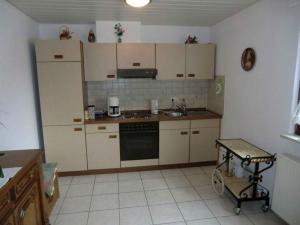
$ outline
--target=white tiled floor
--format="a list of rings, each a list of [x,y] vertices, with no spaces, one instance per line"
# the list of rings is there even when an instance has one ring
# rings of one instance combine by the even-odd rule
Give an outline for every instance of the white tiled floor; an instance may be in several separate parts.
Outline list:
[[[240,216],[236,216],[233,212],[235,205],[228,197],[224,196],[220,197],[214,193],[210,184],[210,175],[213,167],[194,167],[196,168],[174,169],[155,171],[149,171],[129,173],[109,174],[90,176],[64,177],[59,179],[61,196],[56,205],[50,218],[51,225],[151,225],[155,224],[176,225],[286,225],[279,218],[272,213],[262,213],[260,209],[261,203],[243,203],[242,212]]]

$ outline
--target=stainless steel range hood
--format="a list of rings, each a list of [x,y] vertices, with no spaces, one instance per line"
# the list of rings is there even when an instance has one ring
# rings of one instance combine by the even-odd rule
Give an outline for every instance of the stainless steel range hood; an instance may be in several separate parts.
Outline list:
[[[117,72],[117,77],[123,79],[129,79],[134,78],[136,79],[141,78],[145,78],[156,79],[157,73],[157,69],[154,69],[151,68],[147,69],[118,69]]]

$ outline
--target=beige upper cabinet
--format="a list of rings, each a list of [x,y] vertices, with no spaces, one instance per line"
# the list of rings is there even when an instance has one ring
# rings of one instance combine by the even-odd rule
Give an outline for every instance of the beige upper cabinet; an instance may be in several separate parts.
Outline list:
[[[43,127],[43,131],[45,148],[45,153],[47,162],[58,162],[58,168],[60,172],[73,171],[77,171],[86,170],[87,168],[86,150],[84,125],[73,125],[71,126],[51,126]]]
[[[185,44],[156,44],[156,67],[158,71],[157,79],[160,80],[184,80],[185,78]]]
[[[189,79],[214,79],[215,63],[215,45],[209,44],[187,44],[186,47],[186,78]]]
[[[160,122],[160,132],[159,137],[160,141],[159,146],[159,165],[177,164],[188,163],[189,159],[189,143],[190,133],[189,135],[190,127],[190,121],[169,121],[165,122]]]
[[[191,126],[190,149],[190,162],[202,162],[217,161],[218,159],[218,152],[216,146],[216,141],[219,137],[220,128],[219,127],[219,122],[221,122],[217,119],[213,119],[215,120],[209,119],[211,120],[197,120],[191,121]]]
[[[36,42],[36,54],[37,62],[45,62],[66,61],[81,61],[82,59],[81,50],[82,46],[80,41],[78,40],[50,40],[52,41],[46,40],[40,40]]]
[[[117,67],[116,44],[110,43],[90,43],[84,45],[84,53],[85,75],[85,81],[98,81],[113,80],[117,78],[116,74]]]
[[[120,44],[117,44],[117,64],[118,69],[149,68],[155,68],[155,44],[149,43],[124,43]]]
[[[82,124],[84,119],[83,104],[82,74],[81,62],[54,62],[50,63],[38,63],[37,67],[38,71],[38,77],[41,109],[43,126],[52,125],[61,125]]]

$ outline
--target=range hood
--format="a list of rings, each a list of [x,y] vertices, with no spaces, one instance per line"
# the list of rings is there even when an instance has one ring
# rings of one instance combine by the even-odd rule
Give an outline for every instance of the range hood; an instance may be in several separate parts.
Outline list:
[[[147,69],[118,69],[117,72],[117,77],[123,79],[127,79],[136,78],[134,79],[141,78],[148,78],[155,79],[157,75],[157,69],[154,69],[151,68]]]

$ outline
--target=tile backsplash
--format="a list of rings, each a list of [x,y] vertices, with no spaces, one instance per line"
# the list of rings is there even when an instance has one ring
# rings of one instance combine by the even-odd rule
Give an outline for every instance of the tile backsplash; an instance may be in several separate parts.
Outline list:
[[[88,104],[92,104],[96,105],[96,109],[107,109],[107,97],[112,96],[118,96],[120,100],[120,104],[121,110],[137,110],[150,109],[150,99],[158,99],[160,109],[165,109],[171,107],[171,100],[173,97],[178,105],[184,97],[188,107],[207,107],[208,81],[198,80],[168,81],[145,79],[119,79],[112,81],[102,81],[88,82],[86,83],[88,95]]]

